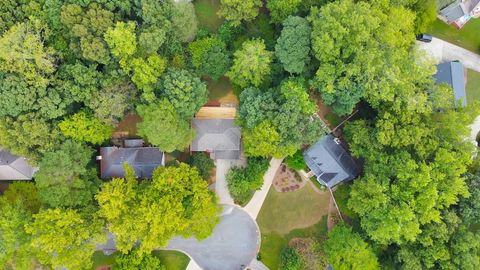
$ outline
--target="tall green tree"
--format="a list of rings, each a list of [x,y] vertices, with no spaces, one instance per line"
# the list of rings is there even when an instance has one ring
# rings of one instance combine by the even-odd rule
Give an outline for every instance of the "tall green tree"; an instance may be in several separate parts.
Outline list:
[[[226,49],[226,45],[224,41],[217,37],[207,37],[191,42],[189,45],[189,50],[192,57],[192,64],[201,75],[207,75],[213,79],[217,80],[226,73],[229,68],[231,64],[230,56]]]
[[[191,127],[189,122],[183,119],[178,115],[174,106],[168,101],[168,100],[165,99],[148,105],[141,105],[137,107],[137,111],[142,119],[142,122],[137,124],[139,135],[146,137],[147,140],[154,145],[158,146],[162,151],[171,152],[175,150],[182,150],[190,144],[194,137],[194,131]]]
[[[96,118],[89,112],[83,110],[71,116],[66,118],[61,122],[59,124],[59,128],[62,133],[65,137],[71,138],[77,141],[82,142],[88,142],[94,144],[100,144],[108,140],[111,136],[113,128],[111,126],[101,122],[100,120]]]
[[[329,262],[333,267],[335,269],[345,270],[349,269],[354,270],[367,269],[371,270],[380,269],[377,257],[370,246],[356,233],[351,231],[352,229],[341,224],[335,226],[329,233],[324,248]]]
[[[39,199],[37,187],[31,182],[24,182],[16,181],[8,186],[8,189],[4,192],[3,197],[7,199],[10,204],[14,204],[20,202],[21,202],[24,207],[33,213],[37,213],[40,208],[41,204]]]
[[[270,12],[271,20],[276,23],[280,23],[285,20],[288,16],[293,15],[299,11],[300,5],[302,1],[303,0],[267,0],[266,6]]]
[[[98,219],[86,218],[76,211],[71,209],[61,209],[57,208],[44,210],[34,216],[34,221],[26,226],[26,232],[32,236],[32,247],[41,263],[49,266],[53,268],[60,267],[65,267],[69,269],[90,269],[93,263],[92,258],[96,245],[105,241],[105,235],[102,229],[102,224]]]
[[[220,8],[219,15],[230,21],[235,25],[239,25],[242,20],[247,21],[251,21],[257,17],[259,10],[262,5],[262,0],[221,0],[220,3],[221,4]]]
[[[181,41],[186,42],[192,41],[195,37],[197,33],[197,20],[194,5],[188,1],[177,1],[179,2],[174,2],[173,6],[172,15],[172,30],[178,34]]]
[[[309,61],[310,43],[311,28],[308,22],[305,18],[295,16],[290,16],[282,22],[283,28],[280,37],[279,37],[275,46],[275,54],[283,65],[284,69],[290,73],[294,73],[299,74],[303,72],[308,61]]]
[[[272,60],[273,53],[267,50],[263,40],[259,39],[245,41],[242,45],[242,48],[234,53],[234,59],[233,64],[227,75],[233,83],[243,88],[250,86],[259,86],[264,81],[266,77],[270,75],[271,69],[270,64]]]
[[[139,255],[149,254],[153,249],[165,246],[173,236],[178,235],[185,237],[195,236],[199,239],[204,239],[210,235],[218,221],[219,208],[216,204],[215,195],[208,190],[208,184],[199,175],[197,170],[182,163],[177,167],[158,167],[153,174],[152,181],[138,184],[134,177],[133,169],[125,165],[126,179],[116,179],[103,185],[102,190],[96,196],[100,208],[99,215],[106,219],[109,231],[115,235],[117,247],[122,253],[127,253],[139,243],[137,251]]]

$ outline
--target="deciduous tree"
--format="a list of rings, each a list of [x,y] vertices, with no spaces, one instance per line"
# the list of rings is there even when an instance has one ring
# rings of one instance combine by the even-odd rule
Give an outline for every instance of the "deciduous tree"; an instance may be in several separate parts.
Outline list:
[[[310,43],[311,28],[307,20],[301,17],[294,16],[290,16],[282,22],[283,28],[280,37],[279,37],[275,46],[275,54],[283,65],[284,69],[290,73],[294,73],[299,74],[303,72],[308,61],[309,61]]]
[[[267,4],[266,5],[270,13],[271,18],[272,22],[279,23],[286,19],[289,15],[293,15],[298,12],[302,0],[267,0]]]
[[[113,127],[104,123],[103,123],[98,119],[93,116],[90,112],[85,111],[81,111],[69,117],[68,117],[59,123],[59,128],[63,135],[67,137],[75,140],[81,142],[88,142],[94,144],[100,144],[106,141],[111,137]]]
[[[221,4],[219,14],[221,16],[232,22],[235,25],[239,25],[242,20],[248,21],[252,21],[258,15],[260,7],[262,6],[262,0],[221,0],[220,2]]]
[[[194,5],[188,1],[178,1],[173,4],[172,17],[171,21],[172,23],[172,30],[176,32],[179,36],[181,41],[186,42],[192,41],[195,37],[197,33],[197,20]]]

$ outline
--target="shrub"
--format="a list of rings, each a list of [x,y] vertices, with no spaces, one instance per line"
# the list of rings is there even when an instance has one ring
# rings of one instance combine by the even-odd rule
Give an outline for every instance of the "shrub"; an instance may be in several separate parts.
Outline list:
[[[133,251],[128,254],[122,254],[116,257],[115,261],[115,265],[114,269],[123,270],[137,269],[140,270],[165,270],[166,268],[161,263],[160,259],[150,254],[146,255],[140,255]]]
[[[246,204],[251,197],[254,191],[260,189],[263,184],[263,176],[267,169],[269,165],[268,160],[260,158],[249,158],[247,161],[247,166],[243,168],[237,167],[231,168],[226,177],[227,182],[230,194],[233,196],[234,201],[242,205]]]
[[[92,114],[85,111],[80,111],[59,123],[60,130],[65,136],[81,142],[87,142],[95,144],[99,144],[104,142],[110,138],[112,131],[112,126],[102,123],[99,119],[95,118]]]
[[[306,165],[306,164],[303,157],[303,154],[300,150],[296,152],[292,156],[288,156],[285,160],[285,165],[286,163],[287,167],[293,170],[301,170],[305,169]]]
[[[197,152],[192,155],[189,164],[197,168],[201,177],[206,180],[210,179],[211,173],[211,171],[214,167],[214,161],[210,158],[208,154],[203,152]]]
[[[304,261],[303,259],[297,251],[292,248],[288,247],[282,250],[281,255],[280,270],[299,270],[304,269]]]

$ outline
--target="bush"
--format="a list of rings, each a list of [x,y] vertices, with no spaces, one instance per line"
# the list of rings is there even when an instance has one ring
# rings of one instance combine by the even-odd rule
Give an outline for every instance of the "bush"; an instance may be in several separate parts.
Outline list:
[[[280,261],[281,259],[280,266],[279,270],[299,270],[304,269],[304,261],[297,251],[292,248],[288,247],[282,250],[281,256]]]
[[[206,180],[209,180],[211,176],[211,171],[214,167],[214,161],[210,158],[208,154],[203,152],[197,152],[192,155],[189,162],[192,166],[197,168],[201,177]]]
[[[295,152],[295,154],[291,156],[289,156],[285,159],[285,163],[289,169],[296,170],[301,170],[305,169],[306,165],[306,164],[303,157],[303,153],[299,150],[300,151]]]
[[[114,269],[123,270],[137,269],[140,270],[165,270],[166,268],[161,263],[160,259],[150,254],[146,255],[140,255],[133,251],[128,254],[122,254],[116,257],[115,261],[115,265]]]
[[[230,194],[231,194],[235,202],[242,205],[246,204],[251,197],[255,190],[260,189],[263,184],[263,176],[267,169],[269,165],[268,160],[260,158],[249,158],[247,161],[247,166],[243,168],[237,167],[231,168],[226,177],[227,182]]]
[[[85,111],[81,111],[71,116],[66,118],[58,125],[62,134],[69,138],[72,138],[77,141],[82,142],[88,142],[94,144],[100,144],[108,140],[111,136],[112,130],[112,126],[103,123],[98,119],[93,116],[90,112]]]

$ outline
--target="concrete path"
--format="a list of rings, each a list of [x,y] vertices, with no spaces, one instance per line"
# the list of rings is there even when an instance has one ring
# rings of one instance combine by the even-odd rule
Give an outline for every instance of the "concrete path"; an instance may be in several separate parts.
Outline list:
[[[243,162],[240,160],[229,160],[218,159],[216,162],[216,174],[215,191],[219,198],[219,203],[222,204],[233,205],[234,201],[231,196],[229,192],[226,180],[226,175],[229,170],[232,166],[240,166]]]
[[[254,270],[269,270],[269,268],[262,263],[263,262],[257,260],[253,260],[251,264],[249,265],[249,269]]]
[[[206,239],[201,241],[194,238],[185,239],[180,237],[173,238],[169,243],[166,249],[177,250],[181,251],[189,255],[201,269],[208,270],[240,270],[248,265],[255,259],[260,246],[260,232],[258,227],[254,220],[243,210],[239,206],[225,205],[220,222],[216,227],[212,235]],[[190,266],[195,268],[195,265]]]
[[[428,43],[417,41],[417,44],[419,48],[425,51],[435,59],[437,63],[458,60],[467,68],[480,72],[480,55],[474,53],[458,46],[437,38],[433,38],[432,42]]]
[[[281,164],[283,159],[276,159],[272,158],[270,162],[269,168],[264,176],[264,182],[262,187],[260,190],[256,191],[254,195],[248,204],[243,209],[254,219],[256,219],[271,186],[274,177]]]
[[[195,261],[191,259],[185,270],[203,270]]]

